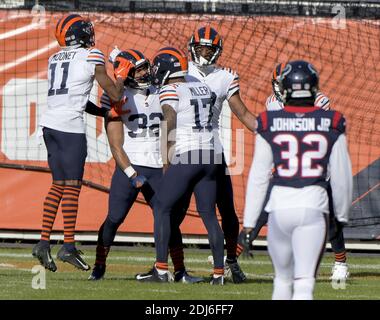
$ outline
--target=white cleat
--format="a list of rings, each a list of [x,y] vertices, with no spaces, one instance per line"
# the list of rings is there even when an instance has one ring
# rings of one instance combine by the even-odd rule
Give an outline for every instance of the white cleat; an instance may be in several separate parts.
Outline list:
[[[348,279],[349,275],[348,267],[347,263],[337,262],[336,261],[332,269],[332,274],[330,278],[330,280],[333,280],[340,281]]]

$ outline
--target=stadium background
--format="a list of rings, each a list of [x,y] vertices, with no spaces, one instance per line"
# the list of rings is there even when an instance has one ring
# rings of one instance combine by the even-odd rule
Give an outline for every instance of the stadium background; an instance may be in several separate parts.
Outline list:
[[[207,23],[216,28],[224,39],[224,51],[218,63],[238,71],[240,78],[241,96],[250,110],[256,114],[264,110],[265,100],[271,93],[270,77],[276,63],[294,59],[304,59],[312,62],[320,73],[320,89],[330,98],[332,107],[344,113],[347,119],[349,148],[353,164],[354,184],[354,199],[350,227],[346,231],[346,237],[354,239],[374,239],[380,237],[380,126],[379,121],[380,71],[378,60],[380,53],[380,1],[344,1],[338,7],[336,1],[303,2],[295,1],[74,1],[39,1],[39,6],[35,6],[35,1],[0,1],[0,57],[0,224],[1,236],[24,239],[37,237],[41,221],[42,202],[51,180],[47,167],[45,145],[39,145],[36,135],[39,116],[46,106],[47,89],[47,58],[59,49],[53,34],[56,22],[66,11],[74,11],[90,18],[95,25],[96,47],[108,55],[116,44],[122,49],[133,48],[140,50],[150,57],[162,46],[170,45],[186,50],[187,42],[193,31]],[[87,115],[88,156],[85,173],[86,184],[81,195],[77,228],[82,239],[94,239],[93,234],[99,227],[107,211],[107,193],[114,166],[101,119]],[[245,189],[254,147],[254,136],[246,129],[242,135],[242,125],[225,106],[222,117],[222,132],[227,160],[238,174],[232,176],[236,208],[241,221],[244,206]],[[138,240],[149,241],[153,226],[152,212],[140,197],[120,229],[119,235],[127,234]],[[192,204],[182,228],[188,239],[204,239],[205,229]],[[54,231],[63,231],[62,218],[59,214]],[[91,100],[98,102],[100,93],[95,85]],[[236,142],[244,137],[244,149]]]

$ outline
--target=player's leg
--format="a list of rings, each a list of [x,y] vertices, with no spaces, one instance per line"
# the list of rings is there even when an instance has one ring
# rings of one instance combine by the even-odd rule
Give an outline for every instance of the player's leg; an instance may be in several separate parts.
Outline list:
[[[204,168],[206,175],[194,186],[194,193],[196,201],[197,209],[207,230],[209,242],[213,257],[214,265],[213,276],[210,283],[224,285],[224,235],[217,219],[215,208],[216,196],[216,182],[215,177],[216,165],[205,165]]]
[[[292,249],[291,237],[295,222],[287,217],[287,213],[275,211],[269,214],[267,239],[268,243],[268,249],[273,265],[275,274],[273,291],[272,296],[272,300],[289,300],[292,298],[293,290],[293,279],[294,265]]]
[[[55,272],[57,268],[51,255],[50,248],[50,237],[57,213],[64,191],[64,174],[62,169],[60,153],[58,143],[54,134],[55,130],[44,128],[43,131],[43,135],[48,154],[48,164],[52,174],[53,181],[45,198],[43,205],[43,209],[42,228],[40,242],[34,247],[32,252],[33,256],[37,258],[44,267],[49,270]]]
[[[299,217],[299,224],[295,229],[292,236],[292,241],[294,261],[294,289],[293,300],[312,300],[317,271],[325,249],[327,230],[327,221],[328,217],[322,211],[310,209],[297,208],[293,210],[292,214]]]
[[[327,191],[329,199],[329,212],[330,210],[329,219],[329,240],[335,257],[335,261],[334,265],[332,269],[332,274],[330,278],[337,281],[342,281],[346,280],[349,276],[348,265],[346,259],[346,254],[345,241],[343,231],[343,225],[338,222],[335,217],[333,205],[331,186],[329,184]]]
[[[108,207],[108,213],[106,218],[99,230],[96,251],[96,259],[94,268],[89,280],[99,280],[103,278],[106,270],[106,261],[107,257],[116,235],[118,229],[125,219],[129,211],[136,199],[139,191],[138,189],[134,188],[130,180],[120,168],[116,166],[111,182]]]
[[[216,177],[217,189],[217,204],[222,221],[222,227],[226,244],[227,257],[226,258],[227,273],[231,272],[232,279],[234,283],[239,283],[244,282],[246,278],[237,261],[237,246],[239,231],[239,221],[235,209],[234,204],[232,183],[224,157],[222,155],[221,164],[217,164],[217,173]]]
[[[200,170],[199,165],[189,165],[180,163],[175,165],[170,165],[162,178],[160,187],[156,194],[156,198],[154,206],[154,235],[156,251],[156,261],[152,270],[145,274],[138,274],[135,279],[142,281],[147,281],[166,282],[170,280],[170,275],[168,272],[168,247],[171,234],[170,217],[173,212],[173,209],[180,199],[184,196],[188,189],[190,189],[194,179],[199,174]]]
[[[64,262],[67,262],[82,270],[89,270],[90,266],[81,258],[81,251],[77,250],[75,246],[75,230],[78,211],[79,199],[84,171],[85,160],[87,155],[87,143],[85,134],[60,132],[57,135],[57,139],[59,147],[62,167],[65,177],[65,187],[62,199],[62,208],[64,227],[64,244],[57,254],[57,258]]]

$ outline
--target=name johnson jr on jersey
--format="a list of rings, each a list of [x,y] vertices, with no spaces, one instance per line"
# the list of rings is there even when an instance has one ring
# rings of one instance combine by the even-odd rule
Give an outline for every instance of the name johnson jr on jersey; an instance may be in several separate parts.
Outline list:
[[[316,118],[273,118],[273,124],[270,128],[270,131],[274,132],[275,131],[317,131],[315,130],[328,132],[331,125],[331,119],[327,118],[320,118],[320,122],[317,126],[316,122]]]

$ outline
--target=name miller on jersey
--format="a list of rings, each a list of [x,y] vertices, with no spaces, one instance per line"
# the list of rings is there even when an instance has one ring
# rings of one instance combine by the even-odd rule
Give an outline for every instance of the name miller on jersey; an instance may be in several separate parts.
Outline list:
[[[75,51],[66,51],[68,52],[63,51],[65,52],[60,52],[56,54],[52,57],[51,61],[71,60],[74,58],[77,52]]]
[[[205,86],[201,86],[203,87],[190,87],[189,89],[193,97],[194,96],[202,96],[209,95],[210,93],[209,88]]]
[[[331,125],[331,119],[327,118],[320,118],[320,123],[316,124],[317,119],[313,118],[273,118],[273,124],[270,128],[270,131],[274,132],[275,131],[321,131],[328,132]]]

